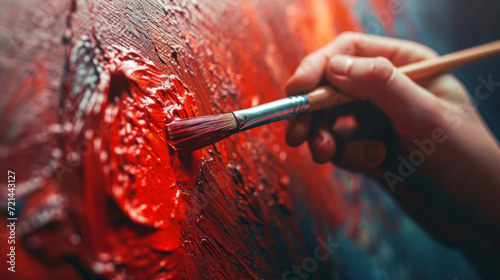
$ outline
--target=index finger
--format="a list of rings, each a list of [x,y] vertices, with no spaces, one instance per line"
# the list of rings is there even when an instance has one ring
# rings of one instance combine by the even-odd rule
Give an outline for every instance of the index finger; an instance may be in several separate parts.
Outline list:
[[[334,56],[339,54],[364,57],[375,57],[380,56],[385,57],[391,61],[397,67],[438,56],[436,52],[426,46],[410,41],[352,32],[345,32],[338,36],[336,40],[315,52],[308,55],[302,60],[293,76],[289,80],[286,87],[286,92],[288,96],[300,94],[313,89],[317,87],[323,78],[326,65],[329,59]]]

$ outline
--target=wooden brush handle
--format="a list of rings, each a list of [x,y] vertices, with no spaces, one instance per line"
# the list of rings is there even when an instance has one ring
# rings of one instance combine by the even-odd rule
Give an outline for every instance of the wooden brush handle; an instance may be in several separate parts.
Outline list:
[[[399,68],[399,70],[412,79],[417,80],[429,77],[459,67],[492,57],[500,54],[500,41],[493,42],[449,54],[439,57],[410,64]],[[315,111],[333,107],[339,105],[349,102],[354,101],[355,99],[328,86],[322,86],[306,94],[310,105],[310,111]]]

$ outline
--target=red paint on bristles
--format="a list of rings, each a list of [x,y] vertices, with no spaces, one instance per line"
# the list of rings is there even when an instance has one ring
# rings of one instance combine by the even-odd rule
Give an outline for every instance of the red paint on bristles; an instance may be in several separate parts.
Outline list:
[[[167,138],[169,143],[179,155],[182,155],[197,150],[217,142],[228,137],[237,132],[238,128],[236,119],[232,113],[227,114],[213,115],[183,119],[177,119],[166,125]]]

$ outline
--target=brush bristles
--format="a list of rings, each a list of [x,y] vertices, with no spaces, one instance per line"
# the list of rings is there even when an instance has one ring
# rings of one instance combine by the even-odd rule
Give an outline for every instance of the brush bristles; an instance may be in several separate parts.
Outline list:
[[[178,154],[183,154],[197,150],[219,141],[237,132],[237,122],[233,114],[229,113],[230,114],[213,115],[191,118],[174,120],[174,121],[166,125],[167,137],[170,145],[175,149]]]

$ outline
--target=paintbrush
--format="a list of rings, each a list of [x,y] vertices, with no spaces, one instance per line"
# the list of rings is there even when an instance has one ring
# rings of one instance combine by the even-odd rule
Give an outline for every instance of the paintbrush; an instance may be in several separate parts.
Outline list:
[[[298,115],[340,105],[354,100],[353,98],[328,86],[322,86],[306,94],[281,99],[268,103],[230,113],[175,120],[166,125],[167,137],[169,143],[178,154],[182,155],[205,147],[236,133],[282,120],[293,118]],[[490,43],[438,57],[400,67],[399,70],[414,80],[426,78],[465,65],[500,54],[500,40]]]

